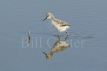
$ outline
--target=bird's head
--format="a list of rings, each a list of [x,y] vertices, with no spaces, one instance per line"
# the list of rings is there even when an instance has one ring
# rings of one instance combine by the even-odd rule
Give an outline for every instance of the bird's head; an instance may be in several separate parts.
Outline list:
[[[54,16],[50,13],[48,13],[47,12],[46,17],[43,21],[47,19],[50,19]]]

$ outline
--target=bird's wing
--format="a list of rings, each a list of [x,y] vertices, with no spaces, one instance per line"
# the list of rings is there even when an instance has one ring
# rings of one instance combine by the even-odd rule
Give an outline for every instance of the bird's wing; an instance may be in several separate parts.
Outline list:
[[[71,26],[69,24],[61,20],[56,19],[55,22],[59,24],[61,26]]]

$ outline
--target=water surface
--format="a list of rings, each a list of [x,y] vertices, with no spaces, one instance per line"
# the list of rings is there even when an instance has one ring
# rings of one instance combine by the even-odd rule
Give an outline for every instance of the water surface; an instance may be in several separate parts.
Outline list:
[[[42,1],[44,0],[17,0],[19,1],[13,0],[1,0],[0,3],[0,71],[51,71],[69,71],[67,70],[76,71],[107,71],[107,43],[106,45],[107,39],[107,32],[106,34],[107,26],[107,13],[107,1],[105,0],[65,0],[54,0],[52,1],[48,0]],[[55,53],[51,60],[46,60],[45,56],[42,52],[50,53],[51,49],[55,43],[58,39],[58,38],[54,36],[57,35],[57,31],[53,29],[53,28],[50,24],[49,20],[43,21],[45,22],[41,21],[45,18],[46,13],[50,12],[57,18],[65,21],[71,25],[71,28],[67,30],[70,34],[66,42],[70,44],[70,47],[65,50],[61,52]],[[32,32],[31,33],[31,44],[28,46],[26,42],[28,31]],[[59,39],[64,40],[66,37],[66,33],[61,33],[61,38]],[[25,42],[24,44],[21,42]]]

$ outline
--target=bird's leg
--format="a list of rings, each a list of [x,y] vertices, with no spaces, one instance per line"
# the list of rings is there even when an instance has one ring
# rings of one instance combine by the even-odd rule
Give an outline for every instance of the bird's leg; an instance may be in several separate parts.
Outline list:
[[[64,31],[67,33],[68,36],[70,34],[66,31]]]
[[[59,31],[58,36],[60,36],[60,32]]]

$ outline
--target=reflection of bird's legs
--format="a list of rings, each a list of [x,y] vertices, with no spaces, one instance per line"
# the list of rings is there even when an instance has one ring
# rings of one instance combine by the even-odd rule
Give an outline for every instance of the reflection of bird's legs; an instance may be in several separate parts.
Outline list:
[[[66,36],[65,41],[68,39],[68,34],[67,37]]]
[[[58,40],[60,40],[60,36],[58,36]]]
[[[60,32],[59,31],[58,36],[60,36]]]

